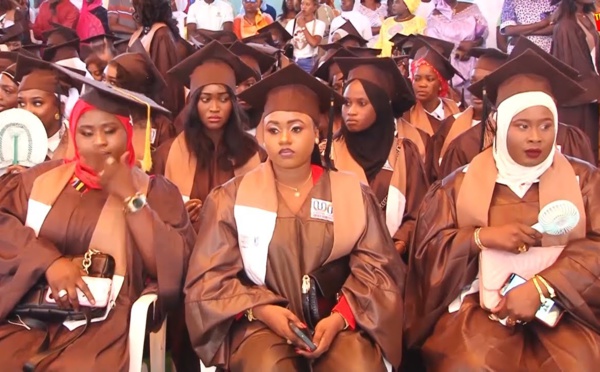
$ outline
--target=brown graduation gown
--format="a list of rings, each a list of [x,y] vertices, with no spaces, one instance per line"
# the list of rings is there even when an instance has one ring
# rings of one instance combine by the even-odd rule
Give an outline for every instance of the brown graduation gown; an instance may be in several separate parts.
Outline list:
[[[600,43],[597,34],[593,34],[596,49],[593,63],[590,48],[586,40],[586,33],[578,23],[575,16],[566,16],[561,18],[554,27],[552,53],[555,57],[577,70],[581,76],[577,82],[587,89],[585,93],[575,99],[567,105],[562,105],[558,107],[559,120],[578,127],[589,137],[596,161],[598,160],[599,112],[599,104],[594,100],[600,100],[600,77],[594,68],[594,61],[600,68]]]
[[[154,150],[161,146],[162,144],[175,137],[175,131],[174,126],[170,118],[164,115],[160,114],[153,117],[152,126],[156,131],[156,135],[154,140],[152,144],[152,149]]]
[[[406,188],[405,193],[406,203],[401,225],[393,236],[393,241],[402,241],[409,245],[414,229],[414,225],[419,208],[424,197],[429,187],[429,183],[426,176],[426,172],[419,154],[419,150],[415,144],[407,138],[395,140],[388,161],[393,162],[395,157],[397,141],[400,141],[399,146],[404,147],[405,165],[398,165],[405,168],[406,184]],[[384,200],[387,200],[390,184],[392,178],[393,170],[381,169],[377,174],[369,183],[369,185],[379,203],[380,209],[385,219],[386,210]],[[345,169],[339,163],[336,165],[334,160],[334,165],[340,167],[339,170],[352,173],[353,169]],[[346,146],[345,142],[341,141],[336,141],[336,147],[341,146]],[[365,178],[364,173],[356,175],[360,178]],[[397,164],[391,164],[392,168],[398,168]],[[355,167],[361,166],[354,162]],[[352,156],[345,150],[348,156]]]
[[[204,201],[208,195],[215,187],[225,183],[235,176],[233,167],[225,170],[218,166],[218,160],[215,156],[212,162],[208,168],[202,168],[198,162],[195,172],[193,185],[191,190],[190,199],[197,199]],[[153,155],[153,173],[164,175],[165,173],[167,161],[170,150],[175,138],[172,138],[166,142],[155,151]]]
[[[286,306],[302,320],[301,295],[301,276],[320,267],[330,255],[334,240],[332,223],[310,218],[310,198],[331,201],[330,179],[325,172],[312,189],[300,211],[295,216],[279,197],[275,229],[269,246],[265,282],[265,286],[250,285],[246,277],[240,251],[234,209],[237,191],[243,177],[239,177],[215,189],[203,205],[199,235],[205,237],[196,241],[186,282],[186,319],[193,346],[205,364],[224,366],[232,371],[306,371],[300,367],[303,362],[286,341],[276,336],[260,322],[235,321],[235,317],[250,308],[264,304],[278,304]],[[349,370],[382,371],[381,349],[392,364],[398,366],[402,351],[401,335],[403,319],[402,298],[405,267],[396,252],[375,198],[366,186],[361,186],[366,216],[366,228],[350,253],[351,274],[344,285],[343,292],[356,318],[357,326],[362,332],[346,331],[339,334],[329,351],[314,365],[315,371]]]
[[[587,220],[586,239],[573,241],[567,244],[562,254],[554,264],[540,273],[556,290],[560,301],[564,303],[568,313],[553,330],[535,321],[512,331],[489,319],[488,313],[479,307],[479,294],[468,295],[457,313],[448,313],[448,306],[460,293],[464,287],[471,284],[478,274],[478,255],[474,252],[474,227],[457,228],[456,211],[457,196],[465,173],[458,171],[432,187],[418,216],[413,248],[410,253],[405,300],[407,311],[406,340],[409,348],[421,348],[423,359],[430,371],[588,371],[595,370],[600,356],[600,335],[591,329],[600,329],[598,298],[600,294],[600,263],[597,258],[600,253],[600,245],[597,238],[600,233],[600,172],[591,164],[572,158],[568,159],[579,179]],[[506,186],[496,184],[489,211],[489,226],[498,226],[514,221],[529,225],[536,223],[539,210],[539,186],[535,183],[521,200]],[[581,318],[583,322],[576,321],[574,317]]]
[[[424,131],[431,136],[438,131],[441,121],[426,112],[420,102],[417,102],[410,110],[404,113],[403,118],[416,127]],[[440,98],[443,106],[444,114],[445,118],[461,112],[455,101],[445,98]]]
[[[148,52],[156,67],[160,72],[167,84],[167,88],[161,96],[162,105],[170,111],[174,117],[180,112],[185,104],[184,95],[184,90],[182,84],[166,73],[179,62],[179,57],[175,38],[168,27],[162,27],[154,33]]]
[[[442,121],[437,131],[431,138],[430,145],[427,150],[427,154],[425,162],[425,168],[427,169],[429,180],[432,183],[440,179],[440,161],[447,151],[449,144],[460,135],[472,127],[473,110],[469,107],[465,111],[461,113],[457,120],[453,114]]]
[[[456,138],[448,147],[440,166],[439,180],[447,176],[457,169],[471,162],[472,159],[481,152],[482,137],[481,128],[481,124],[477,124]],[[576,127],[569,125],[559,123],[556,143],[560,148],[561,153],[573,157],[589,162],[596,165],[595,158],[589,140],[583,131]],[[486,140],[486,146],[492,145],[491,137],[487,136],[491,139]],[[487,122],[488,128],[490,124]]]
[[[68,184],[61,193],[49,213],[37,239],[32,228],[23,225],[27,215],[28,199],[35,177],[61,164],[59,160],[42,164],[10,179],[0,192],[0,290],[2,297],[0,304],[0,320],[4,321],[11,310],[25,293],[41,277],[52,262],[63,255],[82,255],[86,251],[107,196],[103,191],[90,191],[82,195]],[[126,371],[128,367],[128,329],[131,306],[144,290],[146,276],[141,257],[138,253],[137,243],[131,236],[127,238],[128,249],[127,273],[115,307],[106,320],[98,323],[92,323],[81,337],[61,353],[48,358],[40,366],[40,370],[65,371]],[[162,177],[153,177],[150,181],[147,197],[148,203],[154,212],[152,221],[147,230],[147,249],[152,249],[156,257],[159,288],[158,295],[169,309],[181,296],[181,285],[195,236],[176,188]],[[0,364],[3,370],[10,371],[21,370],[24,363],[36,353],[44,336],[43,332],[36,330],[28,331],[22,327],[2,322],[0,326],[0,349],[11,352],[0,353]],[[73,337],[61,323],[49,326],[52,348]]]

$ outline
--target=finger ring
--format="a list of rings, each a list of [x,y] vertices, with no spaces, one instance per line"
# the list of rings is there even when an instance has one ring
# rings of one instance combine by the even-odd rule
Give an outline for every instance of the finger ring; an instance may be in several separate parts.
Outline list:
[[[64,297],[69,293],[64,289],[60,290],[58,293],[58,297],[60,298]]]
[[[528,248],[526,244],[523,244],[518,247],[519,254],[520,253],[524,253],[528,251]]]

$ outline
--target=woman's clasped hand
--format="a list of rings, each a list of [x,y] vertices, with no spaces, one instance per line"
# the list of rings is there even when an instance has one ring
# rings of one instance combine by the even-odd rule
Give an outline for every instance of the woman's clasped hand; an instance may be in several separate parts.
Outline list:
[[[273,332],[292,343],[295,347],[295,350],[298,354],[311,359],[316,359],[328,351],[337,334],[343,330],[345,326],[345,321],[341,314],[333,313],[320,321],[315,328],[314,334],[312,338],[313,343],[317,346],[317,350],[311,351],[301,338],[296,335],[290,326],[290,322],[300,329],[306,329],[307,327],[297,316],[288,309],[280,306],[272,305],[262,305],[254,308],[253,313],[255,317],[269,327]]]

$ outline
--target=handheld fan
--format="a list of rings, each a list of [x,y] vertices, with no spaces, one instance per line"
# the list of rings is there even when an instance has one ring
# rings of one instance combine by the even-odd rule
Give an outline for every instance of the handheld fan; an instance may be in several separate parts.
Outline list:
[[[11,165],[22,165],[26,167],[31,167],[44,161],[48,151],[48,140],[46,131],[42,123],[38,117],[31,112],[21,109],[10,109],[0,113],[0,174],[4,173],[5,169]]]
[[[578,209],[572,202],[565,200],[557,200],[546,205],[540,212],[538,216],[538,223],[532,226],[532,228],[543,234],[553,235],[555,236],[567,234],[576,227],[580,219],[580,215]]]

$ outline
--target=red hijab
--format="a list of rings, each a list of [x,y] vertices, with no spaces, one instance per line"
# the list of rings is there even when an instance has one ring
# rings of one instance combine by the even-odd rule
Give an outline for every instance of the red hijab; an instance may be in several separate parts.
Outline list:
[[[448,81],[445,80],[435,67],[434,67],[428,62],[423,58],[421,58],[412,62],[411,67],[411,75],[414,82],[414,77],[416,72],[419,67],[424,65],[429,67],[433,70],[437,77],[440,82],[441,89],[438,96],[445,99],[448,95],[449,90],[449,86]]]
[[[75,157],[66,161],[71,162],[76,162],[75,172],[75,176],[81,180],[87,187],[94,189],[101,189],[99,178],[99,176],[92,168],[85,164],[83,159],[80,156],[75,138],[76,138],[77,127],[80,117],[88,111],[97,109],[96,107],[80,99],[79,98],[72,111],[69,123],[70,123],[70,135],[73,142]],[[115,115],[123,125],[127,134],[127,151],[129,152],[127,162],[130,167],[133,167],[135,163],[135,156],[132,139],[133,137],[133,130],[131,122],[129,118],[123,116]]]

